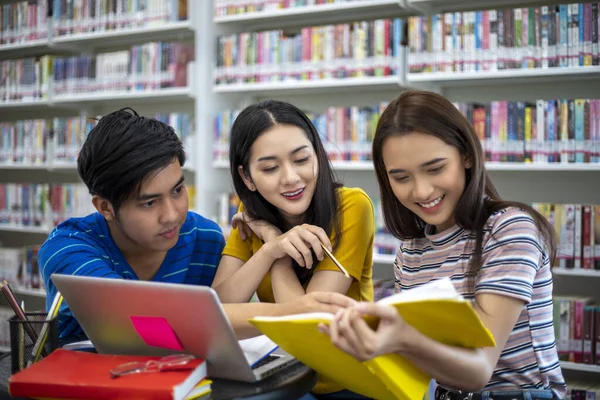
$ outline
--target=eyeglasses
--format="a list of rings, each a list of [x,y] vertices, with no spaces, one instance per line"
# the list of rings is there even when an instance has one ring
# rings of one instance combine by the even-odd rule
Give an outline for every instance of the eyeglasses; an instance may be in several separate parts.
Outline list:
[[[190,361],[195,360],[194,356],[187,354],[176,354],[172,355],[166,356],[157,360],[152,360],[145,362],[130,362],[122,364],[110,370],[111,378],[116,378],[121,376],[135,373],[150,372],[160,372],[172,370],[189,369],[193,367],[189,365]]]

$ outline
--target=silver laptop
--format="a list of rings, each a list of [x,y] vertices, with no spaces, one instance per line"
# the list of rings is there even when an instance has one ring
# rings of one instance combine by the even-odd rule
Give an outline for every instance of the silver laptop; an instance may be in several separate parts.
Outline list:
[[[297,361],[281,349],[277,349],[259,362],[251,366],[242,349],[225,314],[215,291],[209,287],[202,286],[77,276],[53,274],[51,278],[72,312],[99,354],[156,355],[161,356],[181,352],[188,353],[207,360],[208,373],[209,377],[220,378],[252,382],[260,380]],[[148,345],[137,332],[132,322],[131,317],[157,317],[166,319],[178,338],[184,350],[178,351]]]

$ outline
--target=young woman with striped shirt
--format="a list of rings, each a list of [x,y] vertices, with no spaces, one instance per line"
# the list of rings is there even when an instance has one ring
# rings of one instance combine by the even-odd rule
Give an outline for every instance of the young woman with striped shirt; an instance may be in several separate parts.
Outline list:
[[[475,131],[466,118],[444,97],[431,92],[409,91],[402,94],[386,108],[379,121],[373,144],[373,158],[381,194],[381,201],[386,224],[394,235],[401,240],[394,266],[397,291],[408,291],[436,279],[450,277],[457,290],[467,299],[471,299],[479,316],[495,337],[497,347],[471,349],[459,348],[439,343],[425,336],[406,323],[393,307],[362,302],[337,313],[334,323],[319,328],[329,334],[334,344],[360,360],[365,360],[387,353],[395,352],[411,360],[416,366],[430,374],[437,382],[436,398],[450,400],[548,399],[564,397],[566,388],[558,359],[553,328],[551,267],[555,256],[555,240],[552,226],[537,212],[525,204],[505,201],[500,198],[485,169],[482,147]],[[360,318],[365,314],[378,316],[381,320],[375,331]]]

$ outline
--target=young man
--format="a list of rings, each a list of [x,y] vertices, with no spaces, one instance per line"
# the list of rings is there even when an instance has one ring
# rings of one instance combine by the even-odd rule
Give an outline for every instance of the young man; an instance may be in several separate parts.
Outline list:
[[[48,310],[57,291],[50,278],[52,273],[211,286],[225,241],[218,224],[188,210],[188,197],[182,170],[186,158],[181,141],[171,127],[154,119],[139,116],[133,109],[123,109],[104,116],[90,132],[78,156],[78,173],[88,188],[97,212],[81,218],[71,218],[55,228],[39,251],[38,258],[47,293],[46,306]],[[240,339],[257,333],[247,321],[254,315],[281,315],[315,311],[334,311],[351,303],[349,299],[329,293],[317,293],[293,303],[277,304],[227,304],[223,306]],[[85,334],[64,302],[58,317],[59,337],[62,343],[85,339]]]

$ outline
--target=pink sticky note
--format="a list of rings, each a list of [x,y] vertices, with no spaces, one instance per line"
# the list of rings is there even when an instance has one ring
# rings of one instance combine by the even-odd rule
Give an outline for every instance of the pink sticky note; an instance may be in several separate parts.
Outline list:
[[[165,317],[136,316],[130,316],[131,321],[136,331],[142,339],[147,345],[179,351],[183,351],[183,347],[175,332]]]

